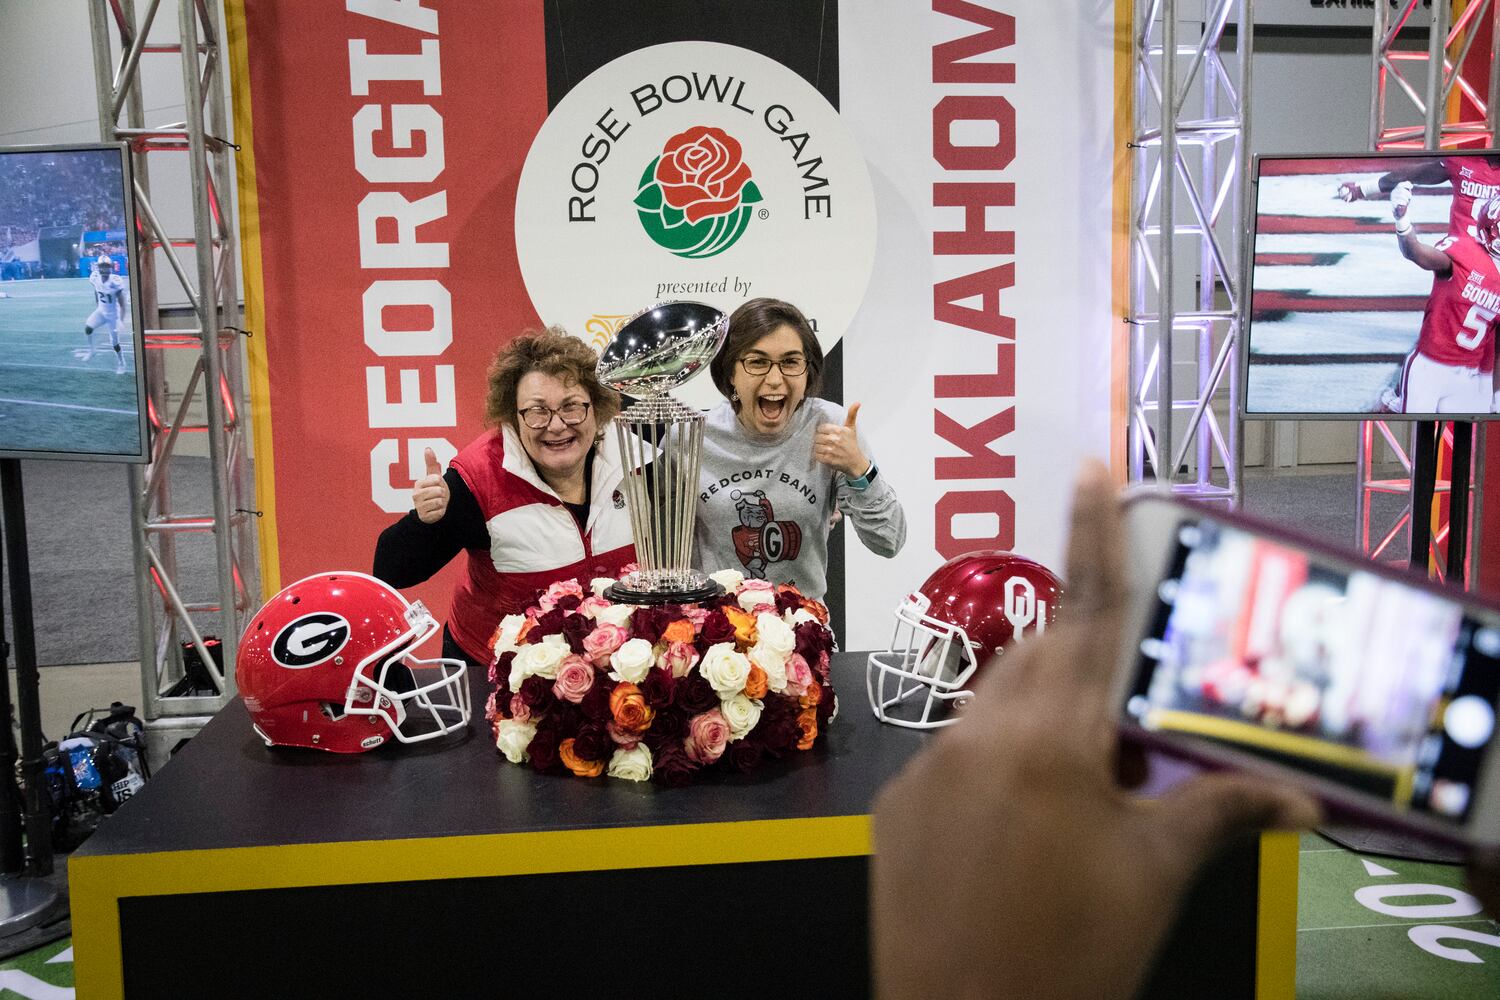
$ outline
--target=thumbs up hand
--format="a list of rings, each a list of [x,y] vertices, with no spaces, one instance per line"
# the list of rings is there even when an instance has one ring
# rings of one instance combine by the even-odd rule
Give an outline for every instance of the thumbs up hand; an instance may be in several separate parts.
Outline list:
[[[443,478],[443,470],[431,448],[427,448],[424,453],[426,468],[426,474],[414,484],[412,497],[413,505],[421,522],[431,525],[442,519],[446,512],[450,496],[449,488]]]
[[[814,459],[843,473],[850,479],[856,479],[865,474],[871,464],[860,448],[856,428],[857,417],[861,404],[855,403],[849,407],[844,424],[825,423],[816,430],[814,441]]]

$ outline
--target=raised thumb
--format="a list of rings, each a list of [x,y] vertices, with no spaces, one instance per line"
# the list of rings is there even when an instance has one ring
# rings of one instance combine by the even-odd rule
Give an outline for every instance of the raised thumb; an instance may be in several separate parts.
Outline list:
[[[856,425],[857,415],[861,406],[857,401],[848,408],[844,426],[850,429],[854,429]]]
[[[424,450],[424,455],[427,475],[442,475],[442,468],[438,461],[432,448],[429,447]]]

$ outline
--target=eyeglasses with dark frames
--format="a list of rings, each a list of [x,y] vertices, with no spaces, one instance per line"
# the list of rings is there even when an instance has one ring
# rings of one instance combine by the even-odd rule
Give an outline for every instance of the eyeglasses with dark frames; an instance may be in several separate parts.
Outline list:
[[[519,412],[522,421],[529,429],[542,430],[549,426],[554,414],[561,418],[562,422],[568,426],[574,426],[583,422],[588,416],[591,406],[590,402],[570,401],[555,409],[539,405],[523,408]]]
[[[763,376],[769,373],[772,366],[777,366],[784,377],[795,377],[803,374],[807,367],[807,359],[801,355],[794,355],[776,361],[764,356],[741,357],[738,361],[745,372],[753,376]]]

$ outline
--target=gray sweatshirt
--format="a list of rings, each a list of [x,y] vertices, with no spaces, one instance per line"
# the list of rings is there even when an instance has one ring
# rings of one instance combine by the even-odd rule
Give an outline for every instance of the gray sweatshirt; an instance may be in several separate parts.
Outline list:
[[[709,573],[728,568],[777,583],[793,583],[807,596],[820,600],[826,591],[827,545],[834,509],[842,511],[865,546],[878,555],[892,558],[904,545],[906,530],[904,513],[892,485],[882,472],[864,492],[851,489],[844,474],[813,459],[814,432],[823,423],[843,424],[845,408],[819,398],[805,398],[784,434],[766,438],[744,429],[727,401],[707,414],[695,535],[697,567]],[[863,434],[858,435],[861,449],[872,461],[876,460]]]

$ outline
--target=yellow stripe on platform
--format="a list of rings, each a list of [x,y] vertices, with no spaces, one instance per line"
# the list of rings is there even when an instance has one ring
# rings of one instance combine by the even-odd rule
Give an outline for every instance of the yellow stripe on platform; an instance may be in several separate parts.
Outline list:
[[[1256,947],[1255,1000],[1295,1000],[1299,848],[1299,834],[1288,830],[1262,833],[1260,847]]]
[[[263,515],[258,521],[261,602],[280,590],[280,572],[277,536],[274,459],[270,402],[264,285],[257,182],[255,168],[245,0],[225,0],[226,36],[229,49],[235,138],[239,148],[236,155],[242,269],[245,293],[245,326],[251,333],[247,345],[256,506]]]
[[[389,840],[75,857],[68,865],[78,996],[111,999],[124,997],[119,918],[121,898],[236,891],[720,864],[768,862],[869,855],[873,849],[869,815],[849,816]]]

